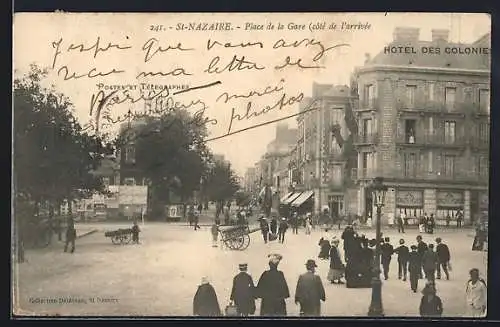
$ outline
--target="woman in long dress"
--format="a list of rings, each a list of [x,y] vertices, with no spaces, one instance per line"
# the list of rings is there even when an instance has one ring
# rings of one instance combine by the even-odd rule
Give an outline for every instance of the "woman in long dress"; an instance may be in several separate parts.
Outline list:
[[[325,259],[323,260],[329,259],[330,255],[330,251],[331,247],[330,242],[326,237],[322,237],[319,242],[318,244],[320,247],[320,252],[318,256],[319,259]]]
[[[256,287],[257,297],[262,299],[260,313],[261,316],[286,316],[287,314],[285,298],[286,299],[290,297],[288,286],[283,273],[277,269],[282,256],[277,254],[269,255],[269,270],[264,271],[261,276]]]
[[[327,278],[332,284],[338,283],[339,284],[344,284],[341,279],[344,275],[345,266],[342,262],[339,249],[338,250],[339,241],[336,237],[332,241],[332,245],[330,251],[330,269]]]

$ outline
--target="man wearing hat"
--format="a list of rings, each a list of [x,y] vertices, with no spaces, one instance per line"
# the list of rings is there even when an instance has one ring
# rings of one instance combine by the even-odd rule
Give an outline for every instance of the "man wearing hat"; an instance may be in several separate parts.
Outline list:
[[[244,263],[239,265],[240,272],[234,277],[230,299],[236,306],[238,315],[242,316],[246,316],[254,314],[256,309],[255,304],[255,288],[253,278],[247,273],[248,265]]]
[[[393,247],[390,243],[390,239],[389,237],[385,237],[383,242],[381,245],[381,261],[383,269],[384,278],[386,281],[389,277],[389,271],[391,259],[394,252],[394,248]]]
[[[421,258],[418,252],[417,251],[417,246],[415,245],[411,245],[411,251],[409,254],[409,270],[410,284],[411,290],[415,293],[417,292],[418,284],[418,282],[420,275],[422,267],[421,264]]]
[[[403,278],[403,282],[407,280],[407,274],[409,255],[409,250],[405,243],[404,239],[400,239],[399,242],[400,245],[393,252],[397,253],[398,269],[398,279],[399,279]]]
[[[280,243],[284,243],[285,234],[288,228],[288,224],[287,223],[286,218],[283,217],[280,222],[278,230],[279,241]]]
[[[450,260],[450,252],[448,247],[446,244],[442,243],[442,239],[438,237],[437,239],[436,237],[436,253],[438,258],[437,271],[437,279],[441,279],[441,268],[442,268],[445,274],[446,278],[446,280],[449,280],[449,276],[448,267]]]
[[[261,216],[259,219],[259,221],[261,232],[263,236],[264,241],[267,245],[269,234],[269,224],[266,218],[262,215]]]
[[[314,260],[310,259],[306,263],[307,272],[299,276],[295,294],[295,303],[300,305],[300,311],[302,316],[320,316],[321,312],[321,301],[325,302],[325,291],[321,279],[318,275],[315,275],[315,269],[317,266]]]

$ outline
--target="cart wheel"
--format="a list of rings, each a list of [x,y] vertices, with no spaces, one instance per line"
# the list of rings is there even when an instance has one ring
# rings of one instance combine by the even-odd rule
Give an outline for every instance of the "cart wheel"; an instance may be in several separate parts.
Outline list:
[[[122,244],[129,244],[131,240],[131,236],[130,234],[126,234],[122,236]]]
[[[113,244],[117,245],[121,243],[121,239],[120,236],[116,235],[117,236],[112,236],[111,239]]]
[[[227,240],[225,241],[224,242],[225,246],[230,249],[233,250],[235,249],[233,245],[233,244],[232,240]]]
[[[250,237],[249,235],[245,235],[241,238],[243,238],[243,243],[241,247],[238,249],[242,250],[244,250],[249,247],[250,241]]]
[[[241,236],[234,239],[233,240],[234,249],[237,250],[241,250],[243,245],[244,245],[244,236]]]

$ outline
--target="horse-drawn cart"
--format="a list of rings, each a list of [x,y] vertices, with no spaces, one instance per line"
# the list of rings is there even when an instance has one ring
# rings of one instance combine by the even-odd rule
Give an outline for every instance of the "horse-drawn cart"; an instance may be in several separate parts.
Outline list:
[[[236,226],[224,226],[219,228],[219,232],[221,236],[222,241],[229,249],[236,250],[245,250],[249,246],[250,242],[250,238],[249,234],[254,231],[250,231],[249,225],[238,225]]]
[[[129,244],[132,238],[132,229],[128,228],[130,229],[117,229],[119,230],[105,232],[105,237],[110,237],[113,244]]]

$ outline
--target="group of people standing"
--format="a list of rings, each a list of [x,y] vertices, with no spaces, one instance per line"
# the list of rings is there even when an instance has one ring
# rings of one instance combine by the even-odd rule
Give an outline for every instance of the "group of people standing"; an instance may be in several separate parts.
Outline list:
[[[268,219],[262,213],[258,219],[259,225],[263,238],[264,242],[267,243],[276,239],[281,243],[284,243],[286,233],[291,226],[293,234],[298,234],[299,225],[300,223],[298,217],[296,213],[294,213],[291,218],[287,219],[288,218],[283,217],[279,219],[275,216],[269,219]],[[304,222],[306,235],[310,235],[312,228],[312,219],[310,213],[306,217]]]
[[[230,298],[230,306],[235,306],[235,316],[247,316],[255,314],[256,309],[255,300],[261,298],[260,316],[287,316],[286,299],[290,298],[290,291],[283,272],[277,269],[282,257],[278,254],[269,254],[269,269],[262,273],[256,285],[254,284],[252,276],[247,271],[249,265],[245,263],[238,266],[240,271],[233,279]],[[321,302],[326,300],[325,290],[320,277],[315,274],[316,264],[315,260],[309,259],[305,264],[306,272],[300,275],[297,282],[294,299],[296,304],[300,306],[300,316],[321,316]],[[205,276],[194,297],[193,304],[193,314],[197,316],[219,316],[223,314],[219,304],[215,290]]]

